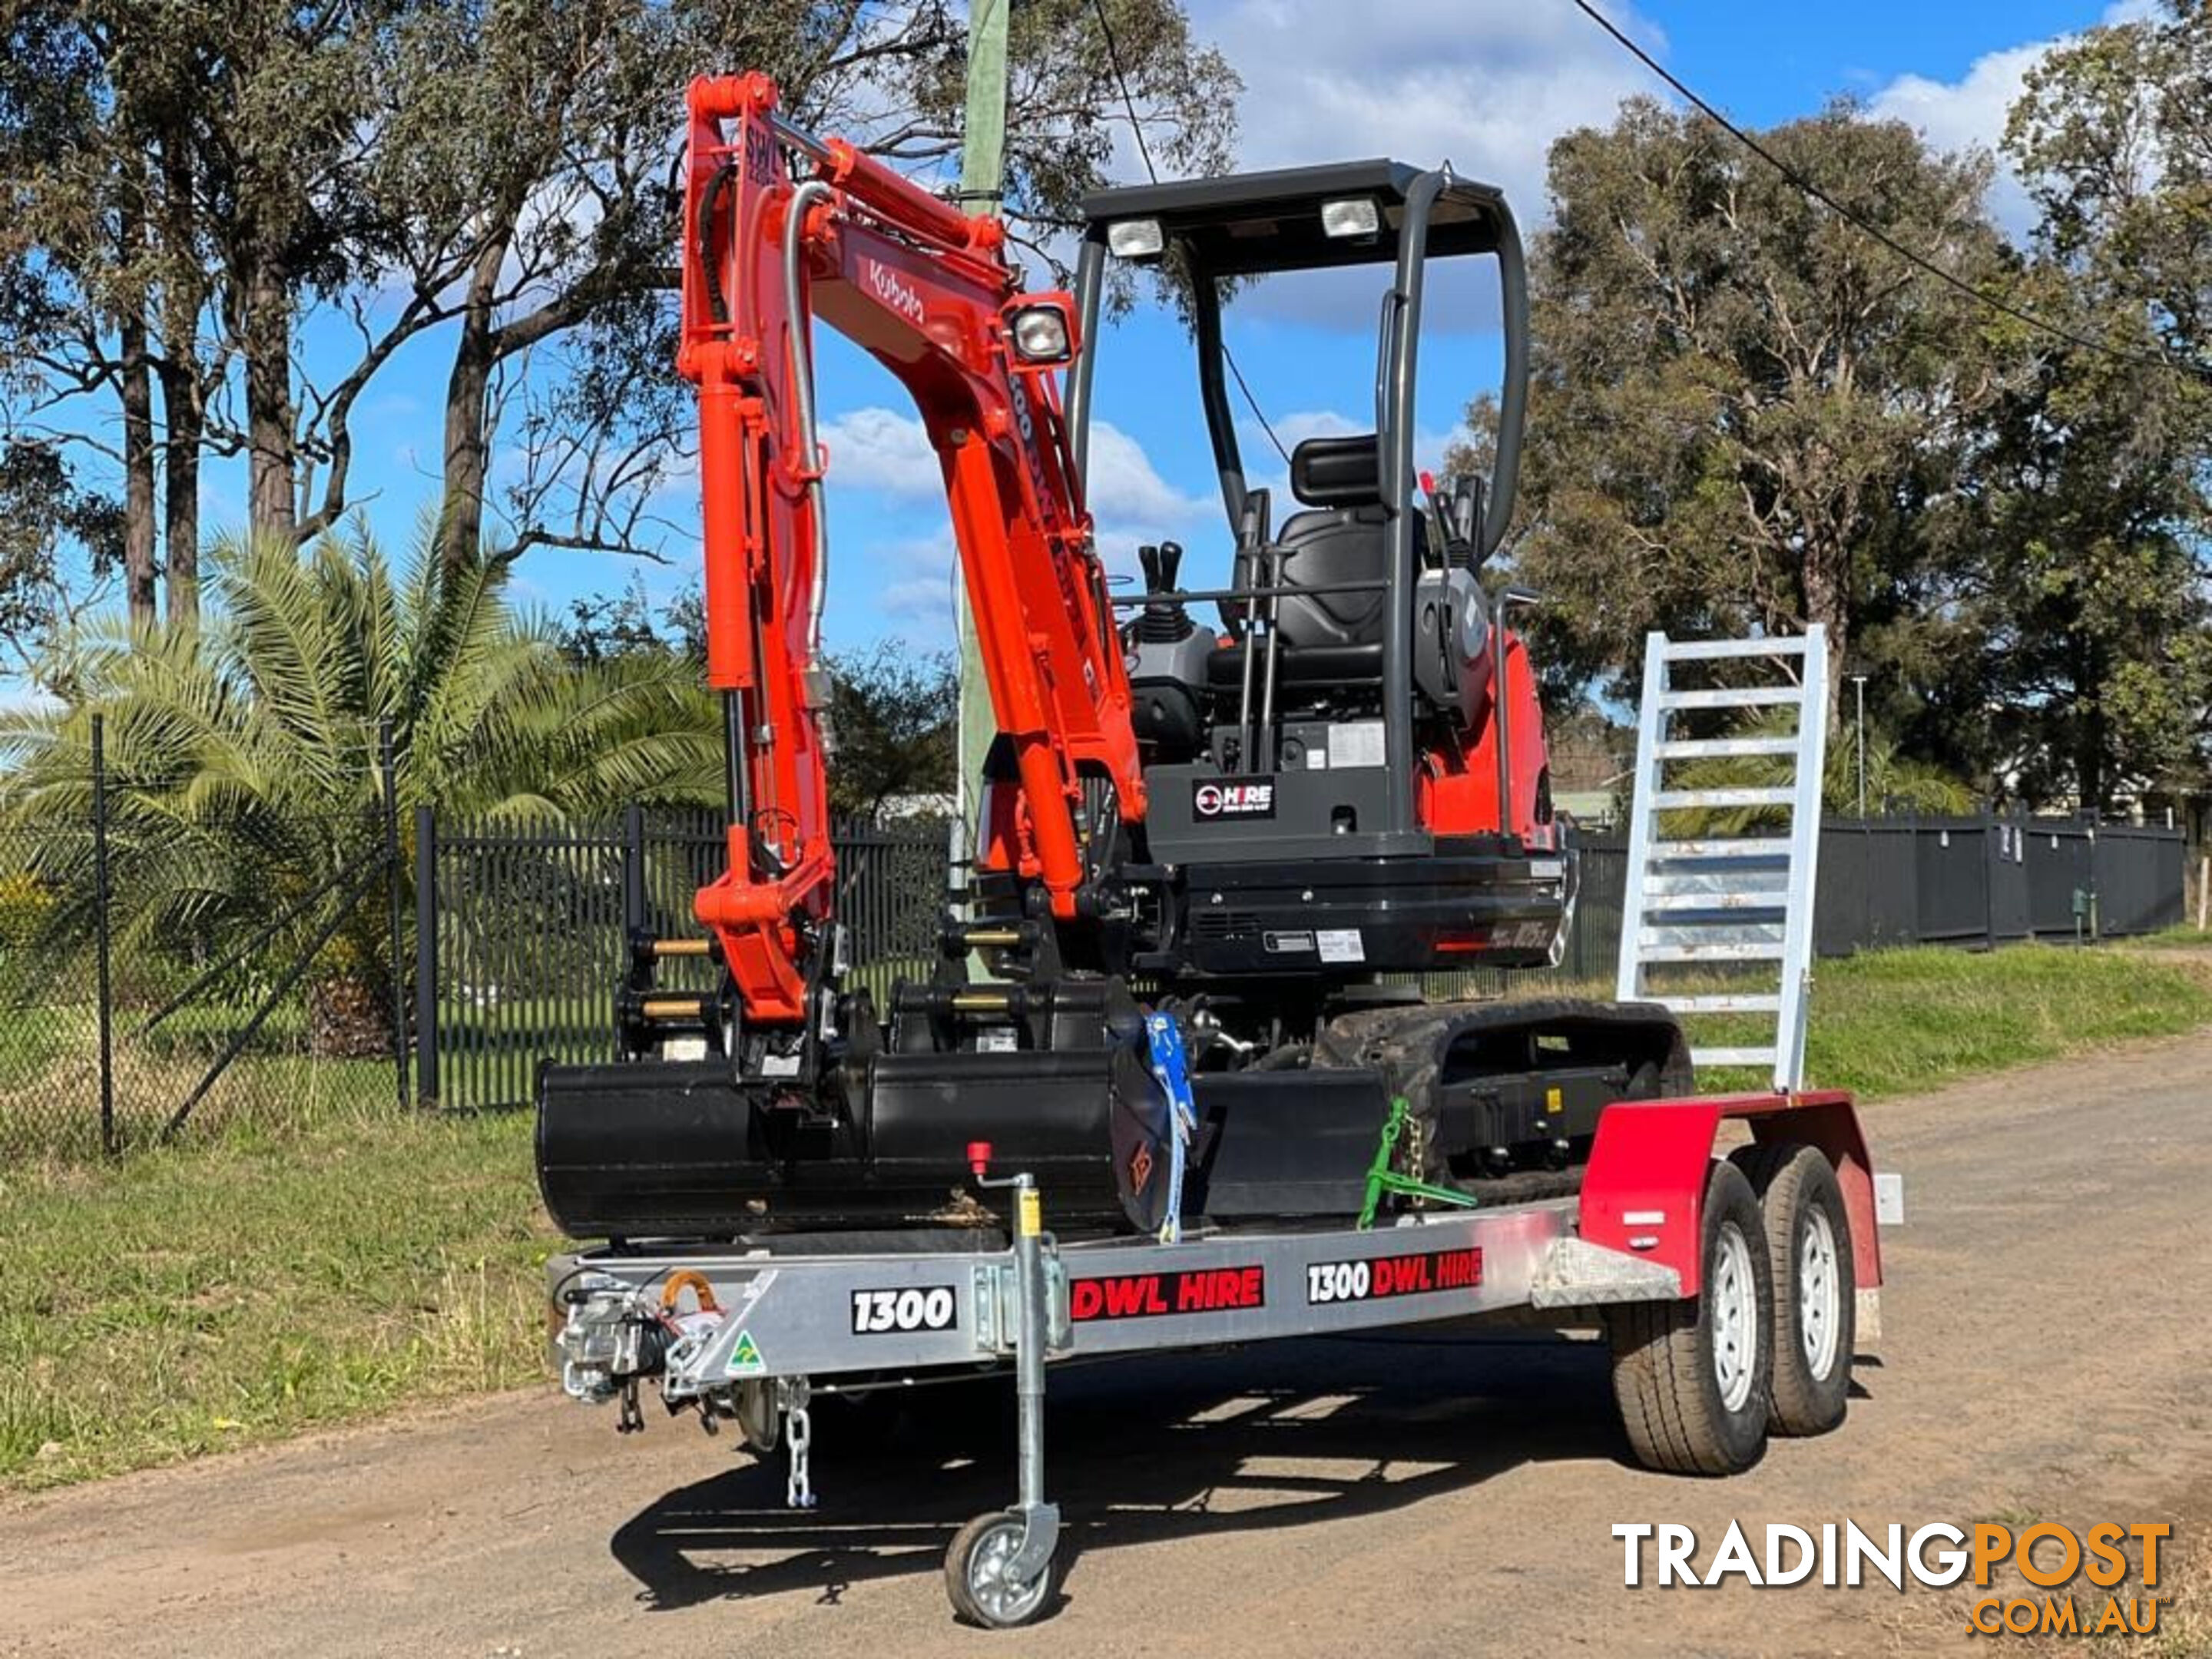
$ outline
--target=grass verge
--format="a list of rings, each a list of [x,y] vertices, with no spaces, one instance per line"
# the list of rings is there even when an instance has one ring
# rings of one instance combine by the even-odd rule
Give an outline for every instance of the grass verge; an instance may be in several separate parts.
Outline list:
[[[538,1266],[556,1247],[533,1189],[526,1117],[429,1121],[349,1109],[272,1127],[245,1119],[196,1144],[139,1154],[114,1166],[49,1164],[0,1171],[0,1236],[9,1243],[9,1271],[0,1278],[0,1488],[39,1488],[288,1435],[307,1426],[375,1414],[404,1401],[513,1386],[542,1376]],[[1814,998],[1808,1075],[1870,1098],[1922,1091],[1948,1079],[2186,1030],[2212,1020],[2212,980],[2190,963],[2121,951],[2021,946],[1984,955],[1929,949],[1879,953],[1822,966]]]
[[[9,1242],[9,1273],[0,1278],[0,1487],[33,1489],[289,1435],[308,1426],[370,1415],[405,1401],[514,1386],[542,1375],[538,1266],[555,1245],[537,1204],[525,1117],[434,1121],[343,1114],[279,1134],[240,1128],[210,1143],[142,1154],[113,1166],[49,1164],[0,1171],[0,1235]]]
[[[2178,1033],[2212,1021],[2212,984],[2185,963],[2149,960],[2118,947],[2085,949],[2022,944],[1979,954],[1934,946],[1873,953],[1817,966],[1808,1042],[1806,1077],[1815,1085],[1852,1090],[1869,1099],[1921,1091],[1958,1078],[2083,1053],[2118,1042]]]

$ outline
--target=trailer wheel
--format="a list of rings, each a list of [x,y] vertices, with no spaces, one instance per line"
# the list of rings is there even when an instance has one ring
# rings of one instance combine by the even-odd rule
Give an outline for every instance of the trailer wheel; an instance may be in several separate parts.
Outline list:
[[[1740,1472],[1759,1461],[1767,1438],[1772,1364],[1772,1284],[1761,1211],[1744,1174],[1731,1163],[1714,1162],[1705,1197],[1702,1237],[1702,1293],[1694,1298],[1616,1306],[1608,1316],[1614,1388],[1630,1443],[1639,1462],[1665,1472],[1718,1475]]]
[[[1015,1628],[1032,1621],[1050,1602],[1058,1576],[1056,1559],[1049,1559],[1033,1578],[1024,1581],[1010,1578],[1006,1569],[1020,1548],[1027,1528],[1018,1511],[990,1511],[972,1519],[955,1535],[947,1554],[945,1566],[948,1593],[957,1615],[973,1624],[993,1629]]]
[[[1828,1159],[1815,1148],[1793,1143],[1773,1143],[1740,1149],[1732,1157],[1761,1200],[1774,1287],[1774,1360],[1770,1426],[1778,1434],[1810,1437],[1838,1426],[1846,1413],[1855,1340],[1856,1285],[1850,1230],[1838,1182]]]

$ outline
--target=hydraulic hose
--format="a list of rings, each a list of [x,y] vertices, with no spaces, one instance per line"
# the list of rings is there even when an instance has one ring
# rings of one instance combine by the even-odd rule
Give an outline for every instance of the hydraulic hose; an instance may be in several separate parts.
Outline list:
[[[787,325],[790,330],[796,410],[809,473],[806,486],[812,514],[815,556],[808,613],[806,672],[812,673],[819,657],[822,624],[827,600],[828,544],[824,491],[820,474],[809,322],[801,302],[801,264],[806,215],[813,204],[835,194],[830,184],[816,179],[799,185],[790,201],[783,247],[783,270]]]

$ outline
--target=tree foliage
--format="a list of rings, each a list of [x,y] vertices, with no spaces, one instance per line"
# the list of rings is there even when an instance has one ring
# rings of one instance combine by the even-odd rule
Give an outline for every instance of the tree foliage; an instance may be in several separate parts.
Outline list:
[[[446,354],[438,498],[447,557],[514,556],[538,544],[649,553],[665,526],[655,505],[674,477],[688,422],[671,365],[676,161],[684,84],[697,73],[764,69],[780,79],[789,112],[937,181],[958,152],[966,20],[947,0],[339,0],[309,7],[276,0],[20,0],[0,15],[0,166],[9,210],[0,228],[0,370],[17,376],[35,438],[46,415],[125,475],[126,596],[142,624],[154,611],[157,518],[176,614],[196,603],[199,470],[210,455],[246,456],[252,530],[306,544],[357,504],[352,423],[363,396],[404,350]],[[1105,177],[1121,101],[1096,0],[1013,0],[1006,210],[1018,228],[1053,223]],[[1226,161],[1237,81],[1222,56],[1194,40],[1179,0],[1103,0],[1151,149],[1178,172],[1218,172]],[[108,445],[71,399],[112,400],[122,441]],[[516,464],[497,475],[493,452],[505,441]]]
[[[835,750],[830,770],[832,807],[842,817],[873,823],[894,803],[948,803],[955,789],[958,690],[957,659],[951,652],[917,653],[888,640],[866,651],[837,653],[829,663],[833,678],[831,718]]]
[[[1610,129],[1569,134],[1550,158],[1554,222],[1534,243],[1534,385],[1518,563],[1554,601],[1543,615],[1553,647],[1587,674],[1634,664],[1650,628],[1732,635],[1826,624],[1832,646],[1848,659],[1858,652],[1857,626],[1881,598],[1920,580],[1937,556],[1930,533],[1992,388],[1978,313],[1956,295],[1914,280],[1904,263],[1808,199],[1704,118],[1632,100]],[[1970,274],[2001,265],[2000,240],[1981,209],[1986,166],[1931,156],[1911,130],[1839,106],[1764,135],[1769,148],[1910,246],[1938,248]]]
[[[40,880],[59,895],[52,925],[81,930],[90,899],[91,732],[94,716],[104,718],[118,948],[172,954],[191,942],[237,938],[360,868],[380,842],[380,726],[392,723],[403,823],[423,803],[455,816],[499,818],[608,814],[628,802],[698,804],[720,799],[720,764],[710,698],[683,661],[631,656],[580,669],[562,658],[549,625],[519,616],[507,604],[502,566],[448,567],[428,536],[403,571],[364,538],[325,538],[304,557],[283,540],[219,545],[210,556],[216,603],[207,620],[133,634],[118,628],[83,641],[68,670],[69,703],[0,716],[0,821],[31,830]],[[366,907],[349,934],[356,948],[336,959],[373,975],[381,969],[376,907]]]
[[[2212,381],[2199,319],[2212,315],[2212,244],[2199,206],[2212,174],[2212,25],[2194,4],[2150,21],[2094,31],[2039,68],[2012,122],[2009,147],[2043,216],[2027,249],[2007,245],[1984,209],[1989,159],[1935,155],[1910,129],[1842,106],[1759,135],[1763,144],[1866,220],[2002,305],[2054,325],[2038,328],[1926,275],[1813,199],[1703,117],[1632,100],[1610,128],[1569,134],[1551,155],[1553,222],[1534,242],[1534,383],[1514,560],[1552,602],[1538,615],[1558,691],[1597,681],[1629,692],[1646,630],[1733,636],[1826,624],[1836,653],[1830,720],[1850,676],[1864,674],[1875,746],[1926,800],[1931,777],[1967,780],[1984,798],[2100,808],[2201,775],[2212,670],[2203,561]],[[1479,434],[1494,414],[1480,402],[1469,413]]]

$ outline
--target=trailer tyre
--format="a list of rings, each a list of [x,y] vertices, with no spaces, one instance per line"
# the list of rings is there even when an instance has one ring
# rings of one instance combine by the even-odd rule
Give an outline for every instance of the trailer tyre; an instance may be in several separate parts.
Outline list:
[[[988,1512],[971,1520],[957,1534],[948,1550],[945,1566],[948,1593],[957,1615],[972,1624],[992,1629],[1014,1628],[1031,1622],[1052,1604],[1058,1576],[1057,1557],[1049,1558],[1033,1578],[1024,1581],[1011,1578],[1006,1570],[1021,1547],[1026,1528],[1020,1513],[1012,1510]]]
[[[1607,1316],[1614,1386],[1628,1439],[1638,1460],[1649,1468],[1672,1473],[1721,1475],[1742,1471],[1758,1462],[1766,1445],[1772,1366],[1772,1282],[1765,1226],[1759,1205],[1742,1171],[1729,1163],[1716,1161],[1708,1177],[1702,1225],[1702,1292],[1695,1298],[1617,1306]]]
[[[1855,1343],[1856,1287],[1850,1233],[1839,1185],[1829,1160],[1814,1147],[1794,1143],[1773,1143],[1740,1149],[1732,1157],[1761,1200],[1774,1286],[1774,1361],[1770,1427],[1777,1434],[1811,1437],[1838,1427],[1846,1413]]]

